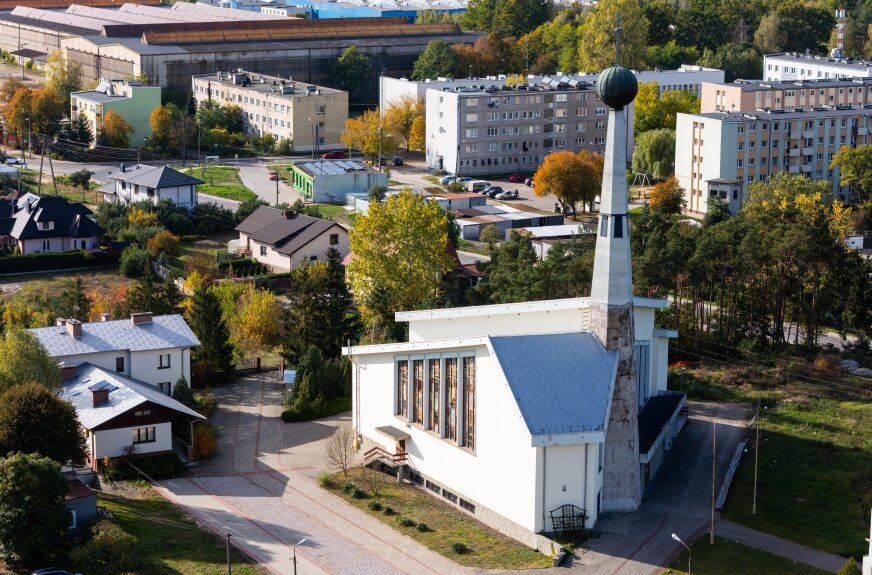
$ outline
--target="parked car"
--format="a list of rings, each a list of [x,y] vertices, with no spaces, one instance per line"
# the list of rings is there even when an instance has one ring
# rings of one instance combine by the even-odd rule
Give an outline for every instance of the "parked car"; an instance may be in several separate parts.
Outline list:
[[[347,156],[344,151],[340,151],[332,151],[322,154],[322,159],[343,159]]]
[[[525,179],[524,182],[527,186],[534,187],[534,179],[531,177],[529,177]]]
[[[33,571],[31,575],[72,575],[74,574],[66,570],[54,567],[47,568],[43,568]],[[82,575],[78,573],[74,575]]]
[[[268,173],[270,181],[277,181],[279,180],[279,176],[277,172],[272,170]]]
[[[491,185],[489,182],[480,180],[471,180],[465,184],[469,192],[480,193],[491,187]]]
[[[455,181],[456,181],[456,176],[450,175],[445,175],[447,176],[443,176],[440,180],[440,184],[445,185],[447,185]]]
[[[392,162],[394,166],[402,166],[404,165],[404,161],[403,157],[395,156],[392,158]]]
[[[6,164],[9,165],[24,165],[25,161],[20,158],[12,156],[11,156],[6,159]]]
[[[466,186],[467,183],[473,180],[469,177],[462,177],[457,180],[457,181],[463,185]]]
[[[525,181],[525,176],[521,174],[517,173],[513,174],[511,174],[507,180],[511,183],[520,183]]]
[[[489,198],[494,198],[498,195],[504,192],[503,188],[499,186],[493,186],[489,188],[484,192]]]
[[[501,200],[505,200],[516,199],[520,196],[518,190],[507,190],[495,196],[495,199]]]

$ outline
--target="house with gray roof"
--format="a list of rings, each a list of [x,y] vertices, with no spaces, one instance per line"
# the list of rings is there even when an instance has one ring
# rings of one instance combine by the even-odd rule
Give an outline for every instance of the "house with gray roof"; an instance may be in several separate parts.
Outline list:
[[[60,397],[72,404],[76,411],[79,422],[85,433],[88,465],[95,469],[99,468],[105,458],[115,458],[127,455],[131,450],[138,454],[156,454],[172,451],[175,434],[190,439],[194,422],[206,419],[198,413],[152,386],[111,369],[106,369],[87,362],[73,366],[63,366]]]
[[[169,200],[178,206],[188,209],[192,208],[197,204],[198,185],[205,183],[196,177],[180,172],[168,166],[149,166],[142,164],[136,164],[130,167],[122,163],[120,171],[110,174],[111,183],[99,189],[104,195],[104,201],[119,202],[126,204],[146,200],[156,204],[162,200]]]
[[[53,326],[31,329],[50,356],[65,367],[77,366],[87,363],[123,376],[129,377],[152,387],[159,393],[170,395],[176,382],[183,377],[190,383],[190,356],[192,348],[201,344],[181,315],[175,314],[154,316],[151,312],[132,313],[129,318],[110,320],[108,314],[103,314],[103,321],[83,323],[76,319],[58,318]]]
[[[336,222],[313,217],[298,213],[292,210],[281,210],[266,206],[261,206],[235,228],[239,233],[239,244],[244,252],[274,272],[288,272],[301,266],[306,262],[325,260],[329,249],[336,249],[343,259],[350,251],[348,231]]]
[[[16,199],[0,201],[0,249],[15,250],[22,254],[69,251],[74,250],[99,251],[103,230],[96,222],[90,209],[79,203],[70,202],[58,196],[37,196],[29,192]]]

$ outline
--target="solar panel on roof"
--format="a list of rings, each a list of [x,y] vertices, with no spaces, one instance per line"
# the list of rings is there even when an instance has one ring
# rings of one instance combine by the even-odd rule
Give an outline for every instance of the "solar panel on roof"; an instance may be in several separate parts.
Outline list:
[[[91,391],[112,391],[118,389],[117,387],[106,381],[102,381],[87,387]]]

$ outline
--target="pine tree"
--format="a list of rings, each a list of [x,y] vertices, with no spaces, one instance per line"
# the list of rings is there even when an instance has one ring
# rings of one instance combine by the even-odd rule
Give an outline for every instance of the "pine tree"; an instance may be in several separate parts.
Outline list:
[[[186,379],[182,375],[176,382],[173,388],[172,395],[173,399],[191,408],[195,408],[195,402],[193,392]]]
[[[60,304],[57,311],[62,317],[78,319],[82,321],[88,321],[90,315],[91,301],[86,295],[84,283],[81,277],[77,277],[73,280],[67,281],[63,290],[60,295]]]
[[[178,308],[182,298],[180,292],[170,277],[162,282],[157,282],[154,273],[146,269],[142,278],[133,283],[127,292],[126,305],[130,312],[151,312],[156,315],[161,315],[178,313]]]
[[[193,294],[190,310],[188,314],[188,323],[202,344],[192,349],[192,363],[212,374],[219,379],[227,379],[236,367],[233,360],[234,349],[230,341],[230,334],[222,315],[220,304],[207,285],[203,285]]]
[[[90,123],[84,113],[85,112],[80,112],[73,121],[72,130],[73,139],[78,143],[90,145],[94,139],[94,133]]]

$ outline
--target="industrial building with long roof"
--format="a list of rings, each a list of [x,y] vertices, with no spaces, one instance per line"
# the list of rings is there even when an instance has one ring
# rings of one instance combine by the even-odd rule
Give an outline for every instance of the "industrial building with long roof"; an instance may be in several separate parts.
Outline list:
[[[189,91],[191,76],[240,68],[253,72],[287,77],[316,84],[329,85],[332,67],[344,49],[353,45],[370,59],[372,71],[367,97],[375,102],[378,74],[409,75],[415,61],[431,40],[442,40],[451,44],[472,44],[481,34],[462,32],[455,23],[410,24],[403,18],[355,18],[324,20],[298,19],[182,2],[166,7],[149,6],[151,0],[117,5],[111,9],[97,0],[69,6],[64,10],[54,10],[53,0],[22,0],[21,5],[10,11],[0,11],[0,48],[13,53],[23,48],[47,53],[61,48],[69,61],[80,64],[86,79],[137,77],[147,78],[150,84],[173,90]]]

